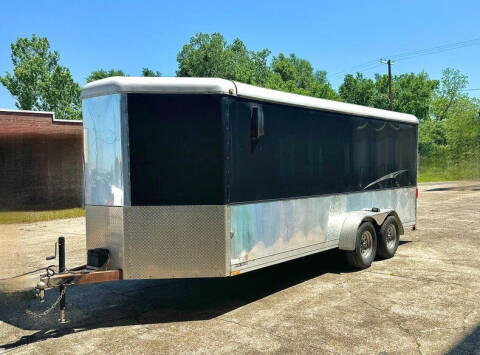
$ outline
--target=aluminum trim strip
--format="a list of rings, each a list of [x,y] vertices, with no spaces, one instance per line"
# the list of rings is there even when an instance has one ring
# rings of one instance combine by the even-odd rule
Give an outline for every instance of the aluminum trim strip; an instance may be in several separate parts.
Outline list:
[[[121,107],[120,109],[121,139],[123,143],[121,147],[122,153],[122,172],[123,186],[124,200],[123,206],[131,206],[131,193],[130,170],[130,146],[129,135],[128,112],[128,102],[126,94],[122,94],[120,102]]]
[[[411,185],[413,186],[408,186],[389,188],[378,189],[366,190],[368,191],[363,190],[347,192],[343,192],[333,193],[314,195],[300,196],[281,198],[273,199],[257,200],[253,200],[237,202],[232,202],[227,205],[234,206],[248,204],[267,202],[285,201],[292,200],[306,199],[323,197],[338,196],[356,194],[361,194],[367,192],[379,192],[406,189],[416,189],[418,185]]]

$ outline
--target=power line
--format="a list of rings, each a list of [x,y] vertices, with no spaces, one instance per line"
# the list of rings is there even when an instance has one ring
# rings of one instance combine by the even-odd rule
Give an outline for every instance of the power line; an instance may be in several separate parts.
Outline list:
[[[368,62],[367,62],[351,67],[348,69],[344,70],[334,73],[334,75],[340,74],[345,72],[357,69],[361,69],[372,66],[378,66],[378,62],[377,60],[373,60]]]
[[[463,41],[444,44],[436,46],[413,51],[400,53],[389,57],[394,60],[398,61],[405,60],[415,58],[421,56],[435,54],[467,47],[480,44],[480,36],[469,40]],[[379,66],[377,59],[366,62],[338,72],[333,74],[334,78],[344,74],[348,72],[355,71],[361,72],[370,70],[375,68]]]
[[[391,57],[397,61],[420,56],[440,53],[444,52],[458,49],[475,45],[480,44],[480,37],[469,40],[446,44],[425,49],[409,52],[398,54]]]

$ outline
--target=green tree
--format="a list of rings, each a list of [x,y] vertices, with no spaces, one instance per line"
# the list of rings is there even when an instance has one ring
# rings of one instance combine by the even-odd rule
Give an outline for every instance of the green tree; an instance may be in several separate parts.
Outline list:
[[[421,121],[428,119],[433,96],[435,89],[438,87],[439,81],[430,79],[428,75],[424,71],[417,74],[413,73],[408,73],[394,76],[392,82],[393,110],[398,112],[409,113],[414,115]],[[378,108],[387,109],[390,107],[388,95],[388,75],[375,74],[375,81],[376,93],[374,106]]]
[[[433,94],[438,85],[438,80],[431,80],[426,73],[422,72],[418,74],[411,73],[394,76],[392,80],[393,111],[409,113],[414,115],[421,120],[426,120],[429,116]],[[364,77],[360,72],[355,75],[348,74],[345,76],[344,81],[339,88],[339,95],[342,100],[346,102],[389,110],[390,106],[388,94],[388,75],[375,74],[375,81]]]
[[[160,77],[163,75],[158,71],[154,71],[148,68],[143,68],[142,71],[142,75],[145,77]]]
[[[270,53],[269,49],[264,49],[260,51],[249,51],[241,40],[236,39],[229,45],[221,34],[218,33],[208,34],[199,33],[190,39],[189,43],[184,45],[177,57],[179,68],[177,71],[177,76],[193,77],[216,77],[233,80],[237,80],[246,83],[263,86],[267,82],[270,72],[267,63],[267,59]]]
[[[267,48],[260,51],[250,51],[241,40],[237,38],[233,42],[233,43],[225,47],[224,55],[227,62],[226,72],[224,78],[238,81],[254,85],[264,86],[266,83],[270,74],[270,70],[267,63],[268,56],[270,55],[270,51]]]
[[[58,52],[50,50],[50,44],[47,38],[34,35],[29,38],[18,38],[16,42],[11,44],[11,58],[13,66],[13,72],[0,77],[0,81],[17,100],[15,104],[18,109],[31,110],[54,111],[58,119],[81,119],[81,111],[80,86],[74,81],[69,69],[59,64],[60,56]]]
[[[462,98],[466,98],[466,95],[461,92],[468,84],[468,77],[460,73],[460,71],[452,68],[447,68],[442,71],[442,78],[439,85],[436,90],[432,107],[432,112],[435,118],[439,120],[443,120],[449,115],[450,111],[455,105],[456,101]]]
[[[345,75],[343,83],[339,86],[339,95],[342,100],[346,102],[361,105],[368,106],[372,106],[375,104],[376,90],[375,83],[372,79],[364,78],[361,73],[358,73],[354,76],[350,74]]]
[[[327,78],[327,72],[319,70],[314,73],[314,78],[311,90],[311,95],[320,98],[328,99],[333,100],[340,100],[338,93],[333,89],[330,83]]]
[[[126,74],[121,70],[114,69],[106,70],[101,69],[99,70],[93,71],[86,79],[87,83],[97,80],[99,80],[110,77],[117,76],[126,76]]]
[[[466,178],[478,178],[480,174],[480,102],[469,97],[462,92],[468,82],[468,78],[457,70],[447,68],[442,73],[442,79],[432,95],[430,111],[429,116],[421,122],[419,130],[419,151],[422,170],[436,171],[437,176],[451,179]]]
[[[450,115],[445,120],[446,134],[449,156],[452,162],[457,165],[463,162],[476,162],[476,166],[480,168],[480,119],[479,115],[480,107],[478,100],[471,100],[466,97],[455,99],[455,103],[450,105]]]
[[[448,68],[442,71],[442,78],[436,87],[431,99],[429,113],[428,117],[423,120],[419,130],[419,151],[423,161],[439,164],[445,166],[449,164],[447,160],[454,161],[460,159],[460,149],[454,146],[459,142],[452,137],[456,135],[456,127],[461,127],[465,122],[465,118],[464,114],[468,107],[471,111],[472,107],[465,104],[471,102],[466,95],[462,94],[462,89],[468,84],[468,79],[457,70]],[[472,146],[470,141],[468,149],[473,150]]]
[[[278,57],[273,58],[271,66],[273,73],[277,78],[277,79],[273,81],[271,88],[306,95],[311,95],[311,91],[314,81],[313,66],[306,60],[298,57],[292,53],[287,57],[281,52]],[[278,82],[278,76],[282,80]]]
[[[280,53],[278,57],[274,57],[271,65],[272,73],[266,87],[278,90],[291,92],[299,94],[337,100],[339,99],[338,95],[328,81],[326,71],[314,71],[313,67],[309,61],[298,57],[292,53],[287,58],[284,54]]]
[[[268,65],[269,49],[258,51],[249,50],[243,42],[237,38],[231,44],[227,43],[222,35],[218,33],[208,34],[198,33],[186,44],[182,48],[177,57],[178,65],[177,76],[200,77],[216,77],[238,81],[249,84],[306,95],[334,99],[338,99],[338,96],[331,86],[326,77],[326,73],[322,71],[314,72],[312,65],[306,60],[292,54],[287,57],[283,54],[273,58],[271,65]]]
[[[185,44],[177,57],[179,68],[177,71],[177,76],[184,77],[217,77],[226,78],[227,70],[228,65],[225,54],[226,42],[221,34],[218,33],[208,34],[199,33],[191,38],[188,44]]]
[[[283,53],[280,53],[278,57],[274,57],[271,65],[273,72],[279,75],[283,82],[287,83],[288,82],[292,82],[296,86],[297,75],[297,71],[292,59],[295,56],[291,53],[290,58],[286,57]]]
[[[309,61],[305,59],[297,57],[296,55],[292,53],[289,58],[290,61],[293,65],[295,69],[295,83],[297,87],[309,91],[311,90],[314,80],[314,71],[313,67]]]
[[[440,155],[446,152],[447,144],[447,135],[445,126],[444,122],[430,119],[425,119],[427,120],[422,121],[419,128],[419,154],[423,157],[427,159],[440,159]]]

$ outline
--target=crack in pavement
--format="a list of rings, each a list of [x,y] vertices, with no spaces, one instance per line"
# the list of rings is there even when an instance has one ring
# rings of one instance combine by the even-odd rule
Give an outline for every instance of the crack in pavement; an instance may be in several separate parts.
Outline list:
[[[416,336],[411,333],[409,329],[404,327],[401,323],[397,321],[396,317],[406,319],[400,315],[392,313],[390,309],[384,309],[375,305],[364,299],[357,294],[362,291],[358,291],[352,292],[344,287],[344,283],[340,283],[336,285],[338,285],[342,288],[348,293],[350,297],[355,296],[355,298],[370,307],[377,310],[377,311],[381,312],[381,316],[383,316],[398,327],[401,331],[411,338],[412,338],[417,347],[420,354],[423,355],[420,344]],[[363,291],[366,289],[362,290]]]
[[[454,285],[459,287],[463,289],[470,290],[470,289],[460,284],[452,282],[448,282],[429,278],[416,278],[402,275],[398,275],[389,273],[380,272],[378,271],[366,270],[366,272],[376,274],[387,276],[400,278],[407,279],[413,281],[424,281],[443,284],[446,285]]]
[[[251,330],[260,331],[270,335],[283,341],[285,339],[289,341],[290,342],[294,343],[298,346],[303,347],[308,347],[318,351],[326,351],[333,354],[338,354],[337,352],[333,352],[333,351],[315,346],[310,344],[304,345],[298,344],[296,341],[289,337],[284,335],[283,336],[267,330],[263,328],[252,327],[252,326],[242,324],[242,323],[227,319],[223,317],[219,317],[218,319],[224,322],[231,323],[242,327]]]

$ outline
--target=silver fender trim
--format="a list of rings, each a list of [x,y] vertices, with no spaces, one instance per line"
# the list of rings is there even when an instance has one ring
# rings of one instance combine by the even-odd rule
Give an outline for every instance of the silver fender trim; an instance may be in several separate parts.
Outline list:
[[[356,234],[359,226],[364,222],[368,221],[373,223],[377,227],[381,226],[387,217],[392,215],[397,219],[400,235],[404,234],[404,229],[398,214],[394,210],[388,209],[382,209],[376,212],[369,209],[365,210],[353,211],[346,216],[343,223],[339,238],[339,249],[344,250],[355,250]]]

